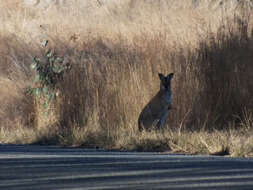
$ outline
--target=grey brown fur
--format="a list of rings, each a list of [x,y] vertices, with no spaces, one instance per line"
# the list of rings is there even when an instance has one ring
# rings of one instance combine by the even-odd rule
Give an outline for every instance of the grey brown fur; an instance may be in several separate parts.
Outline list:
[[[138,123],[139,131],[142,131],[143,129],[148,130],[153,129],[151,128],[159,129],[163,128],[166,119],[168,114],[168,110],[171,109],[171,80],[173,77],[174,73],[170,73],[166,78],[163,74],[159,73],[160,83],[160,89],[159,91],[150,101],[143,109],[139,116]]]

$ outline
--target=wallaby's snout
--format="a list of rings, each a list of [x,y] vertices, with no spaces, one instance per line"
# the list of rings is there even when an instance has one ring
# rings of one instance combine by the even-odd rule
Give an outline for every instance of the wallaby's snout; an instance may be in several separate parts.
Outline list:
[[[162,128],[164,124],[168,114],[168,111],[171,107],[171,81],[175,73],[171,73],[166,76],[162,75],[164,74],[159,73],[158,75],[160,79],[160,89],[158,93],[151,99],[149,103],[145,106],[140,114],[138,121],[138,125],[140,132],[144,129],[149,130],[152,128],[158,128],[158,129]]]

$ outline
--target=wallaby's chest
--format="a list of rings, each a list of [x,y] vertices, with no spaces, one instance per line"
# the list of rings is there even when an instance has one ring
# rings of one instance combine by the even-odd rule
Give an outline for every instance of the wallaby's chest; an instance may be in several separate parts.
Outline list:
[[[164,91],[161,95],[162,104],[163,104],[167,105],[171,103],[171,92],[169,91]]]

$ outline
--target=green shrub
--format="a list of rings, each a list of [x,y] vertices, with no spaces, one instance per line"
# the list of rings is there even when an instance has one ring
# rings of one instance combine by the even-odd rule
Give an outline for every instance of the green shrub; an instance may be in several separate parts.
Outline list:
[[[43,60],[38,57],[34,57],[32,64],[31,63],[30,68],[36,72],[34,79],[34,85],[29,88],[29,92],[33,95],[39,98],[43,97],[44,101],[43,108],[47,109],[50,103],[56,99],[57,91],[57,84],[61,81],[63,80],[63,76],[65,72],[69,70],[71,68],[70,65],[69,61],[64,57],[58,56],[53,49],[46,49],[45,55]],[[42,43],[42,46],[46,48],[48,44],[47,40]]]

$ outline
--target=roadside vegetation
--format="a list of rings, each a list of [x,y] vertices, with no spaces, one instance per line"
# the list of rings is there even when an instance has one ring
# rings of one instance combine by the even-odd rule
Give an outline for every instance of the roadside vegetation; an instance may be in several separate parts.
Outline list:
[[[62,34],[58,34],[54,28],[41,37],[49,41],[50,49],[58,56],[53,59],[63,62],[66,58],[71,67],[54,85],[52,92],[48,87],[46,77],[55,75],[43,75],[36,69],[31,70],[30,66],[34,61],[42,67],[52,56],[48,50],[45,57],[45,49],[41,45],[41,38],[30,39],[25,35],[12,33],[8,30],[1,29],[0,36],[0,143],[43,144],[55,144],[67,146],[75,146],[136,151],[156,151],[165,152],[170,151],[179,153],[196,154],[229,155],[238,157],[253,157],[253,43],[252,18],[250,14],[234,12],[222,17],[219,14],[219,21],[209,23],[206,18],[198,35],[188,19],[183,26],[179,22],[171,26],[167,21],[165,27],[161,27],[165,21],[152,24],[156,29],[137,30],[134,34],[134,26],[128,25],[130,29],[126,31],[113,29],[109,32],[108,25],[104,25],[105,33],[86,32],[82,34],[69,30]],[[173,108],[169,113],[166,126],[164,131],[138,132],[137,120],[142,108],[159,89],[158,71],[166,74],[170,72],[176,73],[172,82],[172,104]],[[178,34],[172,33],[170,29],[177,26],[186,30]],[[17,15],[10,18],[13,23],[19,19]],[[62,73],[61,67],[57,67],[55,73]],[[51,94],[53,103],[48,104],[48,98]],[[122,22],[126,23],[131,22],[122,16]],[[27,11],[28,16],[35,14]],[[45,76],[37,78],[38,74]],[[156,15],[152,14],[154,21]],[[71,24],[78,26],[76,22]],[[63,24],[69,20],[65,19]]]

